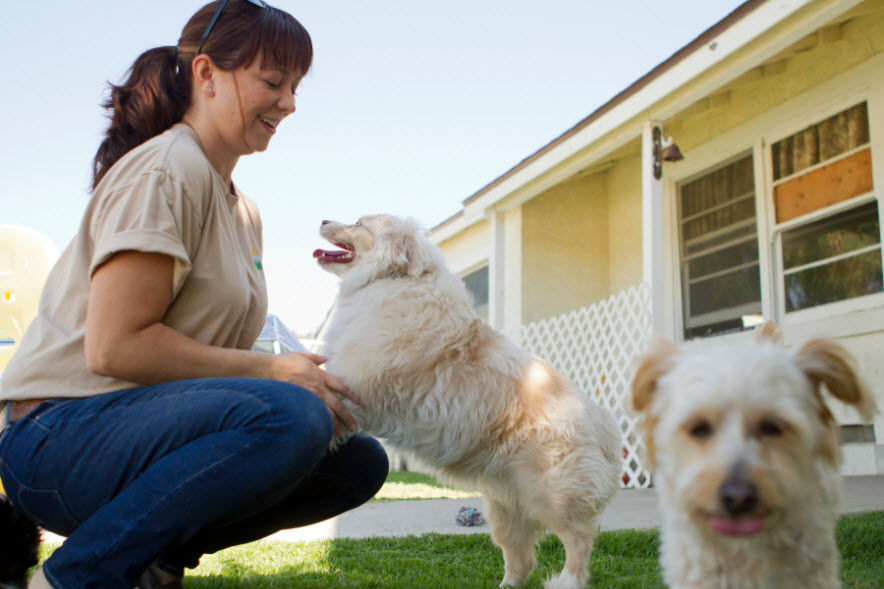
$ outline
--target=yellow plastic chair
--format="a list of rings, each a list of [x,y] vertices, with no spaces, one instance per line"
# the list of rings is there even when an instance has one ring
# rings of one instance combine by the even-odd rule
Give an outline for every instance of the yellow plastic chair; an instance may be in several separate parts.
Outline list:
[[[0,373],[3,370],[17,348],[27,327],[36,315],[41,292],[49,271],[58,256],[57,248],[49,238],[32,229],[10,225],[0,225]],[[0,493],[4,492],[0,484]]]

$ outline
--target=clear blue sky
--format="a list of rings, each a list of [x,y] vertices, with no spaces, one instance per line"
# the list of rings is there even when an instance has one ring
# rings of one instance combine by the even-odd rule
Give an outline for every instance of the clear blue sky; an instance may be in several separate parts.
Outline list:
[[[449,0],[443,3],[408,0],[349,1],[321,0],[279,0],[273,4],[294,14],[311,33],[315,49],[314,67],[299,89],[298,112],[283,123],[266,152],[242,158],[233,179],[259,205],[264,222],[265,263],[271,310],[300,335],[315,331],[334,299],[337,278],[318,269],[310,254],[324,243],[317,233],[321,219],[352,220],[363,214],[384,212],[413,217],[429,229],[460,210],[461,202],[579,121],[741,4],[738,0],[700,0],[595,2],[591,0]],[[119,82],[137,55],[151,47],[175,44],[185,22],[204,2],[192,0],[87,0],[3,3],[0,49],[5,64],[0,102],[0,224],[24,225],[47,235],[61,251],[75,234],[88,197],[91,161],[106,126],[100,107],[108,81]]]

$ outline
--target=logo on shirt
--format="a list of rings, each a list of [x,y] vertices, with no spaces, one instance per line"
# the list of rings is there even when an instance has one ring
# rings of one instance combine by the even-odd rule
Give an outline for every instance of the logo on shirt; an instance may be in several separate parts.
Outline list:
[[[260,253],[257,249],[253,248],[251,252],[254,264],[257,269],[263,271],[263,268]]]

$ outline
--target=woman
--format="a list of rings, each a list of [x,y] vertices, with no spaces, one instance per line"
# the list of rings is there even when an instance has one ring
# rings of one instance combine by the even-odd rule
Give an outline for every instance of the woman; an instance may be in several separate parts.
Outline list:
[[[332,517],[373,497],[387,475],[387,457],[375,439],[357,435],[335,453],[326,452],[330,438],[357,427],[338,395],[350,396],[346,384],[320,368],[324,358],[309,354],[268,355],[250,351],[266,316],[266,291],[261,263],[261,224],[256,207],[230,181],[239,157],[266,149],[280,122],[295,111],[294,93],[312,61],[310,36],[292,16],[256,0],[224,0],[204,6],[188,21],[176,46],[149,50],[137,59],[126,83],[112,87],[110,129],[95,158],[93,194],[78,233],[54,267],[43,291],[39,313],[3,375],[0,402],[6,401],[6,427],[0,440],[0,478],[15,506],[41,526],[68,538],[34,575],[30,587],[88,587],[179,586],[185,567],[195,567],[203,554]]]

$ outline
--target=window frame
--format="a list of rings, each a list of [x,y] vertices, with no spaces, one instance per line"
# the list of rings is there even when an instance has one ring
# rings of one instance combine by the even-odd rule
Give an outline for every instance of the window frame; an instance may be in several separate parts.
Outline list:
[[[685,283],[684,265],[686,258],[683,251],[683,227],[685,220],[681,216],[681,187],[705,176],[712,174],[745,158],[751,157],[753,172],[753,196],[755,207],[755,236],[759,253],[758,266],[762,313],[764,309],[764,282],[763,243],[761,239],[761,226],[759,222],[758,193],[760,187],[756,154],[752,146],[744,146],[716,162],[698,168],[691,173],[672,182],[673,207],[672,216],[674,221],[673,244],[675,254],[673,268],[676,275],[675,283],[676,287],[674,295],[678,309],[678,339],[684,341],[686,332],[689,328],[688,310],[685,304],[689,299],[689,285]],[[705,317],[717,321],[716,317],[739,308],[732,307],[725,310],[712,311],[693,317],[694,321]],[[693,339],[701,339],[705,337],[719,337],[742,332],[747,329],[736,331],[726,331],[698,337]],[[746,196],[732,201],[743,200]],[[749,309],[744,305],[744,309]]]

